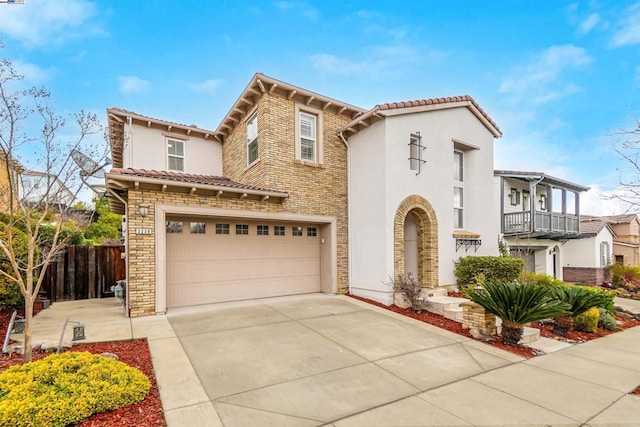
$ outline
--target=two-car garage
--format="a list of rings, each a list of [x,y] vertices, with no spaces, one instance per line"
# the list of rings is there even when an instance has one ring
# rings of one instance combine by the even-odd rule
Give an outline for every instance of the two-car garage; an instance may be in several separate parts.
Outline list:
[[[321,247],[325,240],[322,236],[323,224],[295,221],[215,216],[204,217],[166,214],[164,227],[166,251],[166,307],[168,308],[246,299],[317,292],[321,292],[322,252]]]

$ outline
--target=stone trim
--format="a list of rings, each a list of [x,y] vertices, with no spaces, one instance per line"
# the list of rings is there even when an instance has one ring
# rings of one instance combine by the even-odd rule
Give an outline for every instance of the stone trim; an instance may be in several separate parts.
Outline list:
[[[438,244],[438,226],[436,213],[431,204],[425,199],[418,195],[411,195],[404,199],[397,209],[394,221],[394,278],[405,275],[404,230],[405,220],[408,214],[413,214],[418,227],[418,269],[420,285],[424,287],[436,287],[439,283]]]

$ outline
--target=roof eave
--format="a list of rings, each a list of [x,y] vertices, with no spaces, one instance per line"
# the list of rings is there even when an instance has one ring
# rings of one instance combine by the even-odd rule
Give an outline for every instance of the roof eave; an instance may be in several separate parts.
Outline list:
[[[232,106],[221,122],[215,132],[216,137],[223,143],[237,125],[243,121],[247,114],[249,114],[262,96],[267,93],[271,94],[275,93],[286,97],[291,100],[305,103],[307,105],[311,104],[320,109],[325,110],[330,108],[335,109],[338,114],[345,114],[352,118],[365,113],[366,110],[320,94],[307,90],[273,78],[260,73],[256,73]]]
[[[182,188],[192,190],[205,190],[222,194],[237,194],[241,196],[255,196],[265,200],[270,199],[278,199],[281,201],[289,197],[289,193],[264,190],[237,188],[219,185],[186,182],[160,178],[144,177],[133,175],[115,174],[107,173],[105,176],[107,187],[114,186],[118,189],[129,188],[129,186],[142,183],[161,186],[159,187],[168,186]]]

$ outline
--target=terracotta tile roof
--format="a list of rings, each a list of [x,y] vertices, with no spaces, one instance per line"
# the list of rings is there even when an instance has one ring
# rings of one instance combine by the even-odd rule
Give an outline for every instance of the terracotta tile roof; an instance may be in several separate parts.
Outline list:
[[[196,184],[210,185],[215,186],[232,188],[233,189],[258,191],[284,193],[280,191],[257,187],[232,181],[228,178],[224,177],[209,175],[189,174],[176,172],[151,170],[130,168],[113,168],[109,173],[115,175],[124,175],[160,179]]]
[[[470,102],[482,115],[491,125],[501,133],[500,129],[497,125],[470,95],[464,95],[462,96],[458,96],[426,99],[380,104],[377,107],[381,110],[388,110],[393,109],[413,107],[433,105],[450,103],[461,102]]]
[[[606,216],[602,217],[604,218],[610,223],[615,224],[628,223],[638,218],[637,214],[625,214],[621,215],[616,215]]]

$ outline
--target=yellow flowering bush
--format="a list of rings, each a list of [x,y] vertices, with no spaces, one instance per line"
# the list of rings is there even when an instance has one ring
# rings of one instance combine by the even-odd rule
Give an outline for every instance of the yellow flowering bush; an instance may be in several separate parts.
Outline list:
[[[21,365],[14,366],[0,373],[0,426],[24,427],[47,426],[64,426],[84,420],[93,414],[116,409],[136,403],[144,399],[152,386],[147,376],[139,370],[126,364],[110,358],[85,352],[69,352],[49,356],[41,360]]]
[[[600,311],[596,306],[590,309],[579,315],[574,318],[574,328],[579,331],[587,332],[591,333],[595,333],[597,329],[600,317]]]

